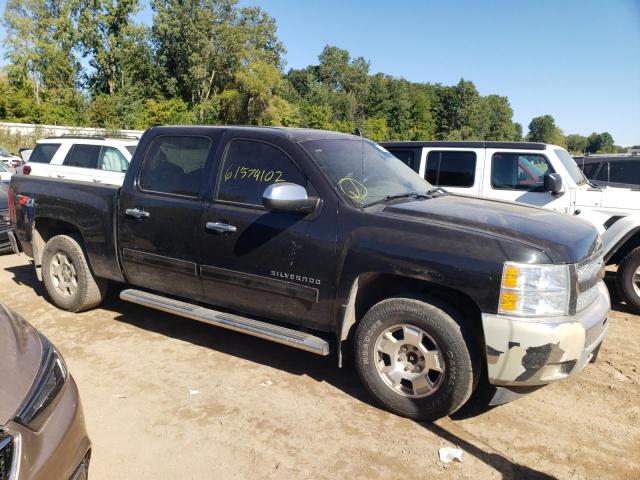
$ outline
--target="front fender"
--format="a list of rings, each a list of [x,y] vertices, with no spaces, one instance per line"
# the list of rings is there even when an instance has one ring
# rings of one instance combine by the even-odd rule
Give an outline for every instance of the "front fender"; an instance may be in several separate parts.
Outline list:
[[[604,256],[605,262],[608,262],[615,253],[631,238],[635,235],[640,233],[640,214],[635,214],[621,218],[615,222],[606,230],[602,233],[602,237],[604,250]]]

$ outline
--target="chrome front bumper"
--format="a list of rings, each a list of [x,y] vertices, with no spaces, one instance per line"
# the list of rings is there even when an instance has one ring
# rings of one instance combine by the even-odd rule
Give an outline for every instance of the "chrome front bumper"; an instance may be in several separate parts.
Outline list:
[[[525,319],[500,315],[483,314],[482,319],[485,338],[489,382],[494,385],[515,387],[543,385],[578,374],[596,354],[608,328],[607,318],[610,308],[610,300],[607,288],[601,280],[597,300],[573,317],[538,318]]]

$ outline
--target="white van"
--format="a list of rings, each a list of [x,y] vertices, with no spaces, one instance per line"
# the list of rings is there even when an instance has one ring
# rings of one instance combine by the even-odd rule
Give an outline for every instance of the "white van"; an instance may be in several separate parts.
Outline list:
[[[17,168],[17,173],[56,178],[118,185],[122,184],[125,173],[138,142],[138,138],[112,138],[92,136],[62,136],[38,140],[26,164]]]

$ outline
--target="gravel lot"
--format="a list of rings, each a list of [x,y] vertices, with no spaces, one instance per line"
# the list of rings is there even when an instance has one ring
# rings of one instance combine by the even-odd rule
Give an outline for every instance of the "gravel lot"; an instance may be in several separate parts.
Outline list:
[[[521,400],[481,413],[470,411],[430,424],[422,424],[394,416],[371,405],[351,368],[337,369],[334,357],[325,358],[119,301],[115,294],[101,308],[80,314],[65,313],[50,305],[25,256],[0,256],[0,299],[47,335],[60,348],[79,387],[93,447],[91,479],[186,478],[432,478],[533,479],[640,478],[640,316],[629,314],[615,297],[609,332],[596,364],[589,365],[580,377],[544,388]],[[465,452],[461,463],[442,464],[436,455],[439,447],[458,444]]]

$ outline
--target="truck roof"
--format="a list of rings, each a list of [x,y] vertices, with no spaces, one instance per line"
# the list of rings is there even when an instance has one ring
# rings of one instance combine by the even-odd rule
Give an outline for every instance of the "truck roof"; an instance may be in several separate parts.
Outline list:
[[[288,139],[295,142],[326,139],[337,139],[341,138],[348,139],[360,139],[361,137],[354,135],[332,131],[313,129],[283,127],[263,126],[215,126],[204,125],[200,126],[161,126],[149,128],[149,131],[158,134],[168,134],[172,133],[185,134],[185,132],[202,133],[213,130],[232,131],[239,131],[267,133]]]
[[[399,141],[395,142],[381,142],[382,146],[403,147],[407,148],[412,147],[430,147],[453,148],[491,148],[514,149],[545,150],[548,145],[544,143],[528,142],[515,142],[493,141]]]

